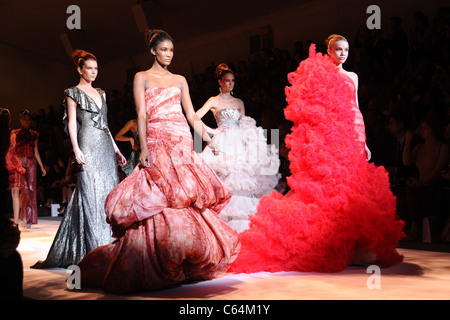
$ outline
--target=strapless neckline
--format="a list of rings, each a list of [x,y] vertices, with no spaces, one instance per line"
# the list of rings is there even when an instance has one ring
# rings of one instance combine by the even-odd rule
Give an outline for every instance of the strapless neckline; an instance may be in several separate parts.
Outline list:
[[[241,116],[241,114],[240,109],[236,108],[222,108],[216,112],[214,116],[219,127],[222,124],[226,124],[229,126],[234,127],[238,127],[239,125],[239,120]]]
[[[146,89],[145,92],[149,91],[158,90],[156,89],[163,90],[172,89],[176,89],[181,92],[181,89],[175,86],[170,86],[168,87],[151,87]]]
[[[236,110],[239,110],[240,113],[240,109],[238,108],[230,108],[224,107],[226,108],[222,108],[218,110],[217,110],[216,114],[222,111],[223,110],[234,110],[232,111]]]

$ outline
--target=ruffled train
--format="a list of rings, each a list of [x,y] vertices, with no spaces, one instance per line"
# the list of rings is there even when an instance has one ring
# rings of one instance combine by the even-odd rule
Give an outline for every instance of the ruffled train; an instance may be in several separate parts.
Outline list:
[[[282,271],[323,272],[339,272],[355,261],[360,262],[362,256],[374,257],[362,263],[376,263],[381,267],[396,264],[404,259],[396,250],[397,243],[403,236],[403,222],[396,218],[396,200],[390,189],[387,170],[367,162],[363,154],[364,142],[357,139],[359,133],[354,128],[356,104],[353,85],[348,77],[338,72],[329,57],[315,52],[312,45],[309,58],[303,61],[295,72],[289,74],[289,81],[293,86],[285,88],[288,105],[285,110],[286,118],[294,122],[292,132],[286,138],[292,175],[287,179],[291,190],[286,196],[273,191],[261,199],[256,213],[250,217],[250,228],[240,235],[242,250],[230,270],[236,272]]]

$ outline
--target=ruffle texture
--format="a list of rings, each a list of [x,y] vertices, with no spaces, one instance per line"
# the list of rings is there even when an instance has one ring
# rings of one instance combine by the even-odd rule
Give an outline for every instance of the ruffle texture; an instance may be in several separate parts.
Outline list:
[[[277,184],[279,179],[279,175],[278,171],[280,163],[278,155],[278,151],[274,145],[268,145],[264,133],[264,129],[256,126],[256,121],[250,117],[244,116],[239,121],[239,126],[231,128],[214,136],[213,141],[220,147],[221,151],[218,155],[214,155],[210,148],[205,148],[201,155],[206,162],[214,171],[230,192],[234,195],[244,195],[259,198],[269,193]]]
[[[72,88],[67,88],[64,92],[65,97],[62,103],[64,109],[63,122],[65,125],[65,132],[68,133],[68,129],[67,127],[68,121],[67,100],[67,96],[73,99],[81,110],[87,111],[91,113],[91,118],[94,123],[94,127],[109,132],[108,124],[106,114],[104,115],[94,101],[89,96],[79,89],[75,87],[70,87]],[[104,91],[100,89],[97,89],[99,93],[102,97],[103,102],[103,97]],[[79,123],[77,123],[77,127],[79,127]]]
[[[356,107],[354,85],[348,77],[338,72],[329,57],[316,52],[312,45],[309,58],[301,62],[297,70],[287,75],[291,86],[286,88],[287,106],[285,110],[285,117],[294,123],[292,131],[286,138],[292,175],[287,179],[292,191],[285,196],[275,192],[263,197],[259,204],[257,213],[250,218],[250,228],[239,235],[242,245],[240,254],[230,269],[235,272],[281,271],[324,272],[337,272],[344,269],[364,252],[374,253],[374,262],[381,267],[393,265],[403,260],[396,250],[397,243],[403,236],[403,222],[396,218],[396,200],[390,189],[387,170],[367,162],[361,151],[365,143],[357,140],[358,134],[355,128],[355,113],[352,108]]]

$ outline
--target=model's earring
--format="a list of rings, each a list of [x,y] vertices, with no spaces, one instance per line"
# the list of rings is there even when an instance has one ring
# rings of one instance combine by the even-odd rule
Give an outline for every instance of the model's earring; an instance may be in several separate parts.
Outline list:
[[[220,85],[219,88],[220,95],[222,95],[222,91]]]
[[[230,92],[233,97],[233,91]]]

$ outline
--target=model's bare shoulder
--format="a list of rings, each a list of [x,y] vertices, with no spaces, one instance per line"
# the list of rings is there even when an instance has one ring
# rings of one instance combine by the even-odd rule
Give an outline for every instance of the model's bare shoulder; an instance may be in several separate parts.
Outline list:
[[[238,98],[235,98],[237,103],[240,107],[244,107],[244,103],[242,99]]]
[[[189,88],[188,83],[185,77],[181,75],[174,74],[173,76],[174,78],[174,83],[176,83],[178,87],[182,90],[184,89],[188,89]]]
[[[134,77],[134,82],[136,83],[140,83],[145,82],[146,78],[147,78],[147,74],[146,71],[139,71],[141,72],[137,72]]]
[[[181,84],[187,84],[187,82],[186,78],[182,75],[177,74],[173,74],[174,79]]]
[[[357,82],[358,82],[358,75],[354,72],[347,72],[348,76],[353,80]]]

